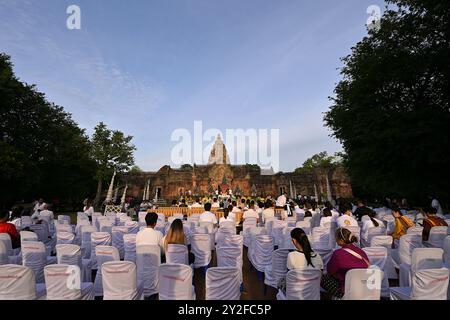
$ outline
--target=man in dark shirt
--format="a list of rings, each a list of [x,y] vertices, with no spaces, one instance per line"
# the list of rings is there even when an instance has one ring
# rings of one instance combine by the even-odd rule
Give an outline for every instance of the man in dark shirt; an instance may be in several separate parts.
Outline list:
[[[430,207],[425,210],[426,215],[426,219],[423,220],[423,226],[422,237],[423,241],[428,241],[429,236],[431,228],[435,227],[436,226],[448,226],[445,220],[442,219],[436,215],[437,213],[437,209],[432,207]]]
[[[10,235],[11,239],[12,248],[16,248],[20,247],[20,236],[16,229],[15,225],[12,224],[8,222],[9,214],[10,213],[6,210],[2,211],[0,211],[0,233],[6,233]]]
[[[357,208],[353,214],[357,219],[359,221],[361,221],[361,218],[366,215],[368,215],[371,211],[371,209],[367,207],[366,206],[364,201],[362,200],[358,200],[357,207]]]

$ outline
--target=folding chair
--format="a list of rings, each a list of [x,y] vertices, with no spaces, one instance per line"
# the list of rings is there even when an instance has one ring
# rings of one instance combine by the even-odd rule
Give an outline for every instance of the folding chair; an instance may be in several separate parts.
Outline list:
[[[442,248],[443,246],[444,239],[447,237],[448,233],[448,227],[446,226],[435,226],[437,227],[432,227],[430,230],[428,241],[424,241],[424,245],[427,247]]]
[[[443,249],[437,248],[417,248],[413,250],[411,258],[411,264],[402,263],[400,266],[399,277],[400,281],[399,282],[399,287],[410,287],[411,285],[412,276],[417,272],[421,270],[428,269],[438,269],[443,267],[443,256],[444,252]]]
[[[96,250],[96,246],[101,245],[106,246],[110,246],[111,244],[111,235],[107,232],[94,232],[92,233],[91,234],[91,253],[90,257],[91,261],[91,265],[92,269],[96,270],[97,269]]]
[[[168,244],[165,252],[166,260],[167,263],[184,264],[189,265],[188,249],[187,246],[178,244]]]
[[[47,252],[45,246],[42,242],[29,242],[27,241],[22,243],[21,249],[22,251],[22,261],[23,265],[28,267],[34,271],[36,283],[44,283],[44,267],[48,264],[52,264],[56,263],[56,257],[51,257],[47,256]]]
[[[277,300],[320,300],[320,285],[322,272],[319,269],[309,268],[290,270],[286,275],[286,294],[279,289],[277,296]]]
[[[115,226],[117,227],[112,227],[112,245],[118,249],[121,260],[122,259],[124,258],[124,235],[128,233],[128,227],[122,226]]]
[[[239,268],[235,267],[214,267],[208,269],[206,273],[205,292],[205,300],[239,300],[241,295],[240,288],[240,272]]]
[[[102,269],[103,300],[143,300],[144,296],[142,288],[137,285],[137,277],[136,266],[133,262],[127,261],[110,261],[102,264]]]
[[[94,249],[96,250],[97,266],[98,268],[94,283],[95,296],[103,296],[104,293],[103,288],[103,284],[102,267],[104,263],[111,262],[119,262],[120,260],[119,254],[117,248],[110,246],[99,245]]]
[[[416,272],[412,279],[412,287],[395,287],[390,289],[390,294],[391,300],[447,300],[449,281],[449,270],[446,268],[442,268],[438,269],[427,269]]]
[[[384,275],[382,270],[375,268],[369,268],[367,269],[354,269],[350,270],[346,273],[345,280],[345,292],[342,300],[380,300],[381,292],[381,285]]]
[[[136,248],[137,280],[138,285],[142,287],[144,291],[144,295],[147,297],[151,296],[159,292],[158,273],[159,267],[161,263],[161,253],[159,245],[137,245]]]
[[[44,268],[44,272],[46,288],[46,300],[94,300],[94,287],[92,282],[81,282],[81,269],[76,265],[56,264],[58,265],[49,265]]]
[[[124,246],[124,260],[126,261],[130,261],[136,263],[136,234],[126,234],[123,236]]]
[[[194,268],[205,267],[209,265],[211,261],[211,236],[208,234],[193,234],[191,237],[191,250],[195,257]]]
[[[82,257],[81,250],[80,246],[73,244],[60,244],[56,246],[56,251],[57,263],[60,264],[74,265],[78,266],[81,270],[82,276],[82,282],[91,282],[91,276],[92,272],[90,259],[83,259]]]
[[[11,264],[10,264],[0,266],[0,300],[34,300],[42,298],[45,294],[45,284],[36,284],[34,272],[29,267]]]
[[[192,286],[193,269],[187,265],[181,264],[168,264],[166,263],[159,266],[159,300],[195,300],[195,290],[193,284]]]
[[[287,272],[288,272],[287,267],[287,258],[289,253],[289,249],[277,249],[272,252],[271,263],[270,265],[266,266],[265,271],[264,284],[272,287],[277,288],[278,283],[281,279],[285,277]]]

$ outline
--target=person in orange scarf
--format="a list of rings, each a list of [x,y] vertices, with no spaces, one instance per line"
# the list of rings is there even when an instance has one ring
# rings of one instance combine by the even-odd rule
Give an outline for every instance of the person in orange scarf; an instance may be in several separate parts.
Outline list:
[[[422,237],[423,241],[428,241],[429,236],[431,228],[437,226],[448,226],[446,222],[435,214],[437,214],[437,209],[433,207],[430,207],[425,210],[426,214],[426,219],[424,219],[423,224],[423,230]]]
[[[411,220],[406,217],[403,216],[398,206],[393,206],[391,210],[393,215],[395,219],[395,226],[394,231],[390,234],[393,238],[393,240],[398,240],[402,236],[406,234],[407,233],[407,229],[414,226],[414,224]]]

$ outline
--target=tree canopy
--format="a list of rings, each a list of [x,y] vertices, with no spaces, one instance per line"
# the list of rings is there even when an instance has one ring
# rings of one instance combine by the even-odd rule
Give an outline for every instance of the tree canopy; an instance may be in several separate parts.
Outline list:
[[[326,124],[341,143],[346,154],[345,161],[355,195],[373,197],[390,195],[407,197],[411,202],[425,201],[427,196],[434,195],[448,202],[450,191],[450,62],[450,18],[450,2],[434,0],[415,1],[411,0],[387,0],[394,7],[385,9],[379,29],[372,28],[366,37],[353,48],[351,55],[343,58],[342,79],[335,88],[335,95],[331,97],[332,105],[324,119]]]
[[[0,205],[9,206],[14,202],[20,200],[28,200],[32,197],[44,197],[50,200],[54,198],[66,199],[77,199],[91,192],[96,183],[93,179],[95,172],[95,164],[89,156],[89,140],[83,129],[79,128],[68,113],[61,107],[47,101],[44,94],[37,91],[35,87],[22,82],[15,76],[9,56],[0,53],[0,170]]]
[[[340,164],[340,157],[337,153],[333,156],[327,155],[329,154],[325,151],[319,153],[314,155],[306,160],[304,162],[302,166],[295,169],[294,173],[301,173],[310,171],[311,169],[318,168],[330,168],[334,167],[339,164]]]

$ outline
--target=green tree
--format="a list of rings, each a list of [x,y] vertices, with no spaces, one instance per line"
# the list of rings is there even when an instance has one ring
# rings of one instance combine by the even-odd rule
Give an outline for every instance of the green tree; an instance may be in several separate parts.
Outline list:
[[[138,166],[136,165],[134,165],[130,168],[129,173],[140,173],[144,171]]]
[[[21,82],[14,74],[12,64],[8,55],[0,54],[0,201],[0,205],[10,207],[15,201],[22,200],[28,201],[35,197],[44,197],[48,202],[57,197],[62,201],[72,200],[77,201],[85,195],[93,191],[95,184],[93,177],[95,170],[95,164],[89,156],[89,141],[84,131],[78,127],[69,114],[60,107],[48,102],[43,94],[37,91],[35,87]]]
[[[334,167],[340,163],[340,160],[338,154],[331,156],[325,151],[314,155],[306,160],[304,162],[302,166],[298,168],[296,168],[294,172],[298,173],[302,173],[310,171],[315,168],[324,168],[328,169]]]
[[[134,159],[133,152],[135,148],[131,141],[133,137],[131,136],[126,136],[120,131],[108,129],[106,125],[101,121],[96,127],[91,142],[92,145],[91,154],[97,165],[97,171],[95,177],[97,181],[97,190],[94,202],[95,206],[99,203],[103,188],[103,183],[106,179],[111,177],[114,171],[120,173],[128,170],[134,163]]]
[[[352,49],[352,54],[343,59],[344,65],[341,71],[343,78],[336,86],[334,95],[331,99],[333,104],[324,119],[326,124],[333,132],[334,137],[341,141],[346,155],[345,160],[355,194],[368,197],[390,195],[408,197],[411,201],[419,201],[432,194],[448,201],[450,190],[450,88],[450,1],[426,0],[422,1],[404,0],[387,0],[393,8],[386,8],[379,29],[371,29],[366,37]]]

